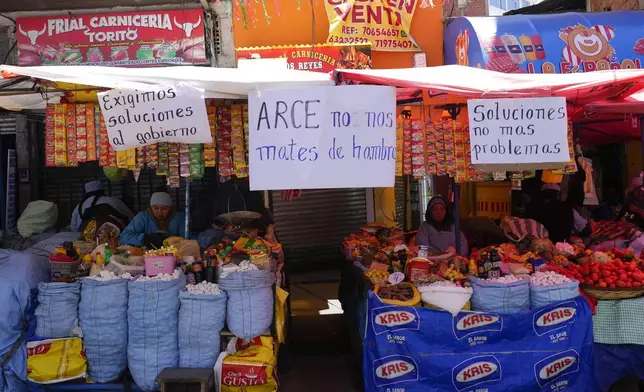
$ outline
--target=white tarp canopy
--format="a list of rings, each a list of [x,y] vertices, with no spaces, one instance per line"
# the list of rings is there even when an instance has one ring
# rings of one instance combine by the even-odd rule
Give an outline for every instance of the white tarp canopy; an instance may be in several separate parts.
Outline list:
[[[126,88],[145,89],[148,85],[171,84],[185,82],[205,90],[206,98],[217,98],[246,99],[249,91],[261,89],[285,89],[311,86],[334,85],[328,74],[284,69],[280,70],[273,69],[269,72],[260,72],[255,69],[223,68],[218,68],[187,66],[140,68],[99,67],[95,66],[54,66],[24,67],[1,65],[0,71],[55,82],[60,82],[108,88]]]
[[[38,90],[43,91],[45,90],[37,86],[34,87],[34,82],[27,82],[13,83],[6,89],[2,88],[3,82],[10,81],[13,79],[4,80],[0,76],[0,108],[13,111],[28,110],[46,110],[46,103],[59,103],[60,99],[64,94],[60,92],[41,94]]]

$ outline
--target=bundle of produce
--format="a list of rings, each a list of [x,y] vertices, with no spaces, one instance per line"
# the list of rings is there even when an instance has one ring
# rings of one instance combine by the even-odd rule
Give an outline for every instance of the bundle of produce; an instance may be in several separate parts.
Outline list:
[[[538,309],[552,303],[577,297],[579,294],[579,282],[564,275],[553,271],[537,271],[531,276],[530,283],[530,300],[532,309]]]
[[[164,274],[158,275],[153,278],[143,276],[128,284],[129,298],[127,314],[128,318],[128,340],[127,355],[130,371],[137,386],[145,391],[159,390],[159,386],[156,380],[157,375],[165,368],[179,366],[178,335],[179,292],[185,285],[185,277],[178,268],[173,275]]]
[[[528,281],[511,275],[496,278],[481,279],[474,277],[469,278],[473,290],[473,294],[471,299],[473,310],[485,312],[492,312],[504,314],[516,313],[530,309],[530,289]]]
[[[639,233],[640,234],[633,224],[619,221],[600,221],[596,222],[591,220],[590,223],[592,232],[591,237],[594,242],[608,241],[620,238],[625,239],[631,239],[635,235]]]
[[[420,294],[414,285],[406,282],[402,282],[396,285],[375,285],[374,292],[384,303],[401,306],[415,306],[419,304],[421,300]]]
[[[365,277],[366,277],[374,284],[385,284],[387,281],[390,275],[388,271],[387,270],[371,269],[366,272],[365,273]]]
[[[179,367],[186,368],[213,368],[220,352],[220,334],[225,324],[227,294],[220,290],[217,284],[209,283],[205,281],[195,285],[187,285],[186,290],[179,293],[180,306],[178,327],[179,331]]]
[[[119,278],[109,271],[102,271],[99,276],[81,279],[81,297],[79,306],[80,326],[83,332],[83,340],[90,378],[96,383],[105,383],[118,379],[127,368],[127,343],[126,333],[127,329],[128,287],[128,279]]]

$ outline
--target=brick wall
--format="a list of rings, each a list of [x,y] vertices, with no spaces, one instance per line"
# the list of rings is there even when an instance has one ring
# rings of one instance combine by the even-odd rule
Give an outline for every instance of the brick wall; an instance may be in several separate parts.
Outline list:
[[[464,16],[486,16],[486,8],[485,4],[487,0],[468,0],[468,4],[464,11]],[[458,7],[458,0],[443,0],[443,9],[444,19],[461,16],[460,10]],[[453,12],[452,9],[452,3],[454,3]],[[441,0],[433,0],[436,2]]]
[[[607,11],[628,10],[636,10],[640,8],[638,0],[590,0],[590,10],[588,11],[595,12]]]

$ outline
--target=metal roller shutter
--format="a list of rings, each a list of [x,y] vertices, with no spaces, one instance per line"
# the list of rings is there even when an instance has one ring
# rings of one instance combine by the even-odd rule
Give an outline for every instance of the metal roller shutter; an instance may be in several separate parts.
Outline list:
[[[303,190],[300,198],[290,201],[285,201],[280,198],[281,191],[272,191],[272,205],[275,222],[276,233],[284,248],[286,261],[291,269],[301,269],[324,265],[337,261],[340,256],[341,241],[350,233],[357,231],[367,221],[366,200],[366,189],[326,189],[324,190]]]
[[[65,167],[46,167],[44,171],[44,199],[56,203],[59,210],[59,227],[64,227],[69,223],[73,209],[83,199],[84,191],[84,184],[89,181],[98,180],[102,182],[107,195],[123,199],[126,203],[131,205],[135,213],[148,208],[150,196],[156,189],[165,185],[165,177],[157,176],[154,169],[142,169],[138,183],[134,182],[132,176],[122,182],[113,183],[108,181],[100,167],[94,162],[82,164],[78,167],[73,168]],[[216,172],[214,168],[207,168],[204,177],[199,180],[193,180],[192,187],[193,212],[198,200],[205,200],[208,194],[214,194],[217,188],[216,179]],[[182,181],[181,188],[169,190],[181,211],[185,208],[185,182]]]
[[[11,134],[15,135],[16,133],[16,119],[14,115],[0,115],[0,135],[7,135]]]

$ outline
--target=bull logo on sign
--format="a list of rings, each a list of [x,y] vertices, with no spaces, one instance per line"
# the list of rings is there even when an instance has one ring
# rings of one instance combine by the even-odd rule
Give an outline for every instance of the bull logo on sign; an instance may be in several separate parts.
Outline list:
[[[183,30],[188,38],[191,37],[193,30],[197,28],[201,23],[201,18],[199,15],[197,22],[195,23],[186,22],[182,23],[183,24],[177,22],[176,16],[174,19],[175,26]]]
[[[23,35],[29,38],[32,45],[36,45],[37,38],[42,35],[46,32],[46,24],[45,24],[42,29],[41,31],[35,30],[30,30],[26,32],[23,30],[21,24],[18,28],[19,32]]]

